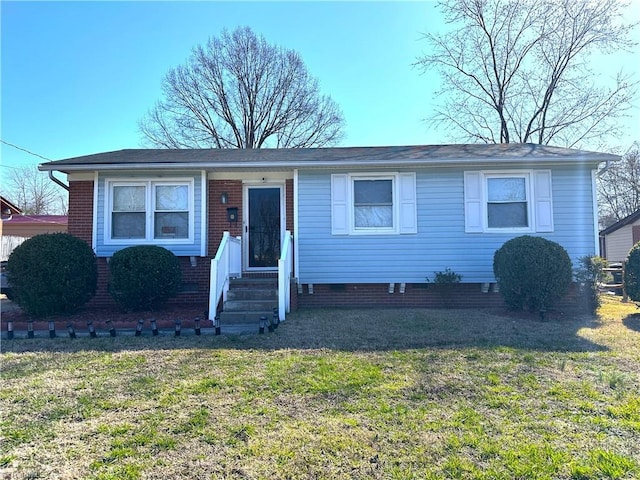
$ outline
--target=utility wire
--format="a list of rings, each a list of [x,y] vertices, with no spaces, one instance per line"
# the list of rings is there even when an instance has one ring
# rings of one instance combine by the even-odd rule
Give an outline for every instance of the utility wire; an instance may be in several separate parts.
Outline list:
[[[28,154],[32,155],[47,161],[51,161],[51,159],[37,153],[35,153],[29,150],[16,145],[6,141],[0,139],[0,142],[4,144],[24,152]]]

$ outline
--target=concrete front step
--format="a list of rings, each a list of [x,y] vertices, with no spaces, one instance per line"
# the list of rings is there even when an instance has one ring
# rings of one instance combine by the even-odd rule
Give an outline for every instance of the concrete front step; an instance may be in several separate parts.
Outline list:
[[[227,301],[246,300],[274,300],[277,304],[278,293],[277,289],[239,288],[232,288],[227,293]]]
[[[223,311],[237,312],[238,311],[271,311],[278,306],[278,300],[277,299],[259,300],[233,300],[231,301],[227,300],[223,305]]]
[[[276,278],[266,278],[244,277],[230,280],[229,289],[227,293],[227,299],[224,303],[222,312],[220,314],[220,321],[221,325],[231,325],[252,323],[259,324],[259,320],[262,315],[271,320],[273,316],[273,309],[278,307],[278,287]]]
[[[273,310],[268,311],[264,310],[260,311],[236,311],[238,312],[222,311],[220,314],[220,322],[221,326],[230,325],[251,324],[255,323],[257,329],[258,325],[259,327],[260,317],[264,316],[271,321],[273,317]]]

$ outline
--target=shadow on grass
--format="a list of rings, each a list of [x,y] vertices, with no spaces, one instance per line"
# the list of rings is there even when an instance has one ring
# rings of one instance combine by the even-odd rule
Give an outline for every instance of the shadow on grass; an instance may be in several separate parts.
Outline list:
[[[623,324],[628,328],[635,331],[640,332],[640,314],[633,314],[629,315],[623,319]]]
[[[294,349],[308,350],[323,349],[358,352],[424,349],[473,348],[489,349],[499,347],[544,351],[581,352],[602,351],[608,349],[578,335],[579,329],[599,327],[599,318],[587,315],[554,316],[543,321],[536,317],[503,311],[412,309],[357,309],[304,309],[290,314],[274,333],[256,334],[214,336],[211,330],[204,331],[202,336],[195,336],[192,330],[186,330],[177,338],[169,330],[154,338],[148,330],[139,337],[119,335],[113,339],[104,331],[99,331],[99,339],[82,336],[72,339],[62,335],[67,333],[61,331],[58,338],[19,339],[3,342],[3,351],[80,351],[85,350],[108,351],[160,349],[259,349],[263,350]],[[634,316],[628,320],[635,329],[639,328],[640,318]]]

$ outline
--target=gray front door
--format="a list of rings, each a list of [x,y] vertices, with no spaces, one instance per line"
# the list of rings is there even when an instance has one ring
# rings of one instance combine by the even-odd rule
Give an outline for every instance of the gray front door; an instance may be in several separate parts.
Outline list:
[[[246,190],[246,213],[247,223],[245,227],[245,247],[247,254],[245,266],[253,270],[271,270],[277,268],[280,253],[282,229],[282,190],[280,186],[248,186]]]

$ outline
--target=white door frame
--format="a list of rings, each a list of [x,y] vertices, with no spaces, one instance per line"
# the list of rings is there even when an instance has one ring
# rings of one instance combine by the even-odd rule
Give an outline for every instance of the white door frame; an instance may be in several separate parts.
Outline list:
[[[243,271],[250,272],[254,272],[267,271],[265,272],[277,271],[277,264],[272,267],[249,267],[249,233],[250,229],[249,220],[249,190],[256,188],[278,188],[280,193],[279,197],[280,203],[279,207],[280,211],[280,245],[282,242],[286,229],[285,182],[268,182],[252,183],[248,182],[243,184],[243,233],[242,238],[243,260]]]

